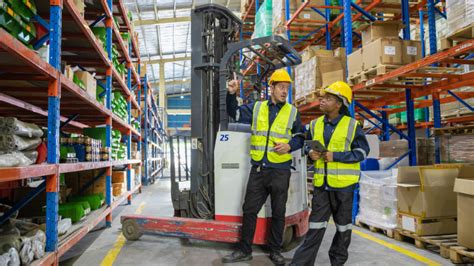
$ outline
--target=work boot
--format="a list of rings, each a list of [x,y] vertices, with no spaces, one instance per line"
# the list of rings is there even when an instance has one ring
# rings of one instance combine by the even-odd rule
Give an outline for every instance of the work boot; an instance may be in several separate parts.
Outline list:
[[[285,259],[281,254],[280,252],[273,252],[270,254],[270,258],[272,262],[276,265],[285,265]]]
[[[246,261],[252,260],[252,255],[250,254],[246,254],[239,250],[235,251],[233,253],[222,258],[222,262],[225,263],[232,263]]]

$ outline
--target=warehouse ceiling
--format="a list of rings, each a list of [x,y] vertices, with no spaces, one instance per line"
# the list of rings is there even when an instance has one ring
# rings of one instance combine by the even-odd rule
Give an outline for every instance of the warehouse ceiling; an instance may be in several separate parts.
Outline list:
[[[191,54],[190,17],[190,10],[195,6],[210,3],[216,3],[227,7],[236,13],[240,11],[240,0],[124,0],[128,10],[132,12],[133,20],[135,28],[139,35],[139,43],[142,62],[148,62],[147,74],[150,81],[155,92],[158,92],[158,84],[160,76],[160,62],[164,67],[167,95],[178,95],[190,92],[190,67],[191,63],[190,58]]]

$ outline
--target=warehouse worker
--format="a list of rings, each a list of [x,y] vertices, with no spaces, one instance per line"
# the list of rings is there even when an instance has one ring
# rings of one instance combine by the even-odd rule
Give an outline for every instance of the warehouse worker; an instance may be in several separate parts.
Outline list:
[[[272,220],[268,242],[270,250],[270,258],[276,265],[282,265],[286,262],[281,254],[282,237],[285,225],[285,215],[291,169],[292,157],[291,152],[302,148],[304,141],[300,116],[296,108],[292,105],[286,102],[291,81],[289,74],[284,69],[279,69],[272,74],[269,81],[271,92],[271,100],[261,101],[238,107],[236,96],[239,85],[237,79],[229,82],[227,98],[227,109],[229,116],[241,123],[251,124],[252,131],[250,153],[252,166],[249,177],[243,207],[243,218],[241,236],[241,240],[236,251],[221,260],[226,263],[252,260],[252,243],[256,226],[257,215],[269,195],[271,195]]]
[[[369,152],[369,147],[364,133],[358,122],[349,115],[348,108],[352,100],[352,92],[350,86],[339,80],[321,91],[320,108],[324,115],[315,120],[311,121],[307,139],[319,141],[326,149],[322,151],[309,150],[309,156],[314,162],[315,172],[313,181],[314,187],[312,202],[312,212],[309,219],[309,229],[302,244],[295,253],[291,265],[314,265],[331,213],[337,230],[332,242],[329,252],[331,265],[342,265],[348,260],[348,249],[351,238],[353,191],[360,175],[360,162],[364,160]]]

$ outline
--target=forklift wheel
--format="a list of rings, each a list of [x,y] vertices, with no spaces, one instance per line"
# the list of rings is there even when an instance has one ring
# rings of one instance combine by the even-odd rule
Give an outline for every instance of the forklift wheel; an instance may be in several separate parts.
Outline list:
[[[125,238],[130,241],[135,241],[139,239],[142,235],[143,234],[140,229],[136,221],[132,219],[126,219],[122,224],[122,232]]]

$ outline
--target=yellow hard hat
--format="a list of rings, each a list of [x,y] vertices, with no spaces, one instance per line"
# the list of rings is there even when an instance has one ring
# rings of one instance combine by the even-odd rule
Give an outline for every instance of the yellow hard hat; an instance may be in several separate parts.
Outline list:
[[[336,81],[325,88],[323,89],[321,94],[324,95],[325,93],[329,93],[337,96],[342,99],[344,103],[348,108],[352,101],[352,90],[350,86],[346,83],[342,81]]]
[[[290,76],[286,70],[284,69],[279,69],[274,71],[270,78],[269,83],[271,85],[276,82],[287,82],[291,83],[292,81]]]

